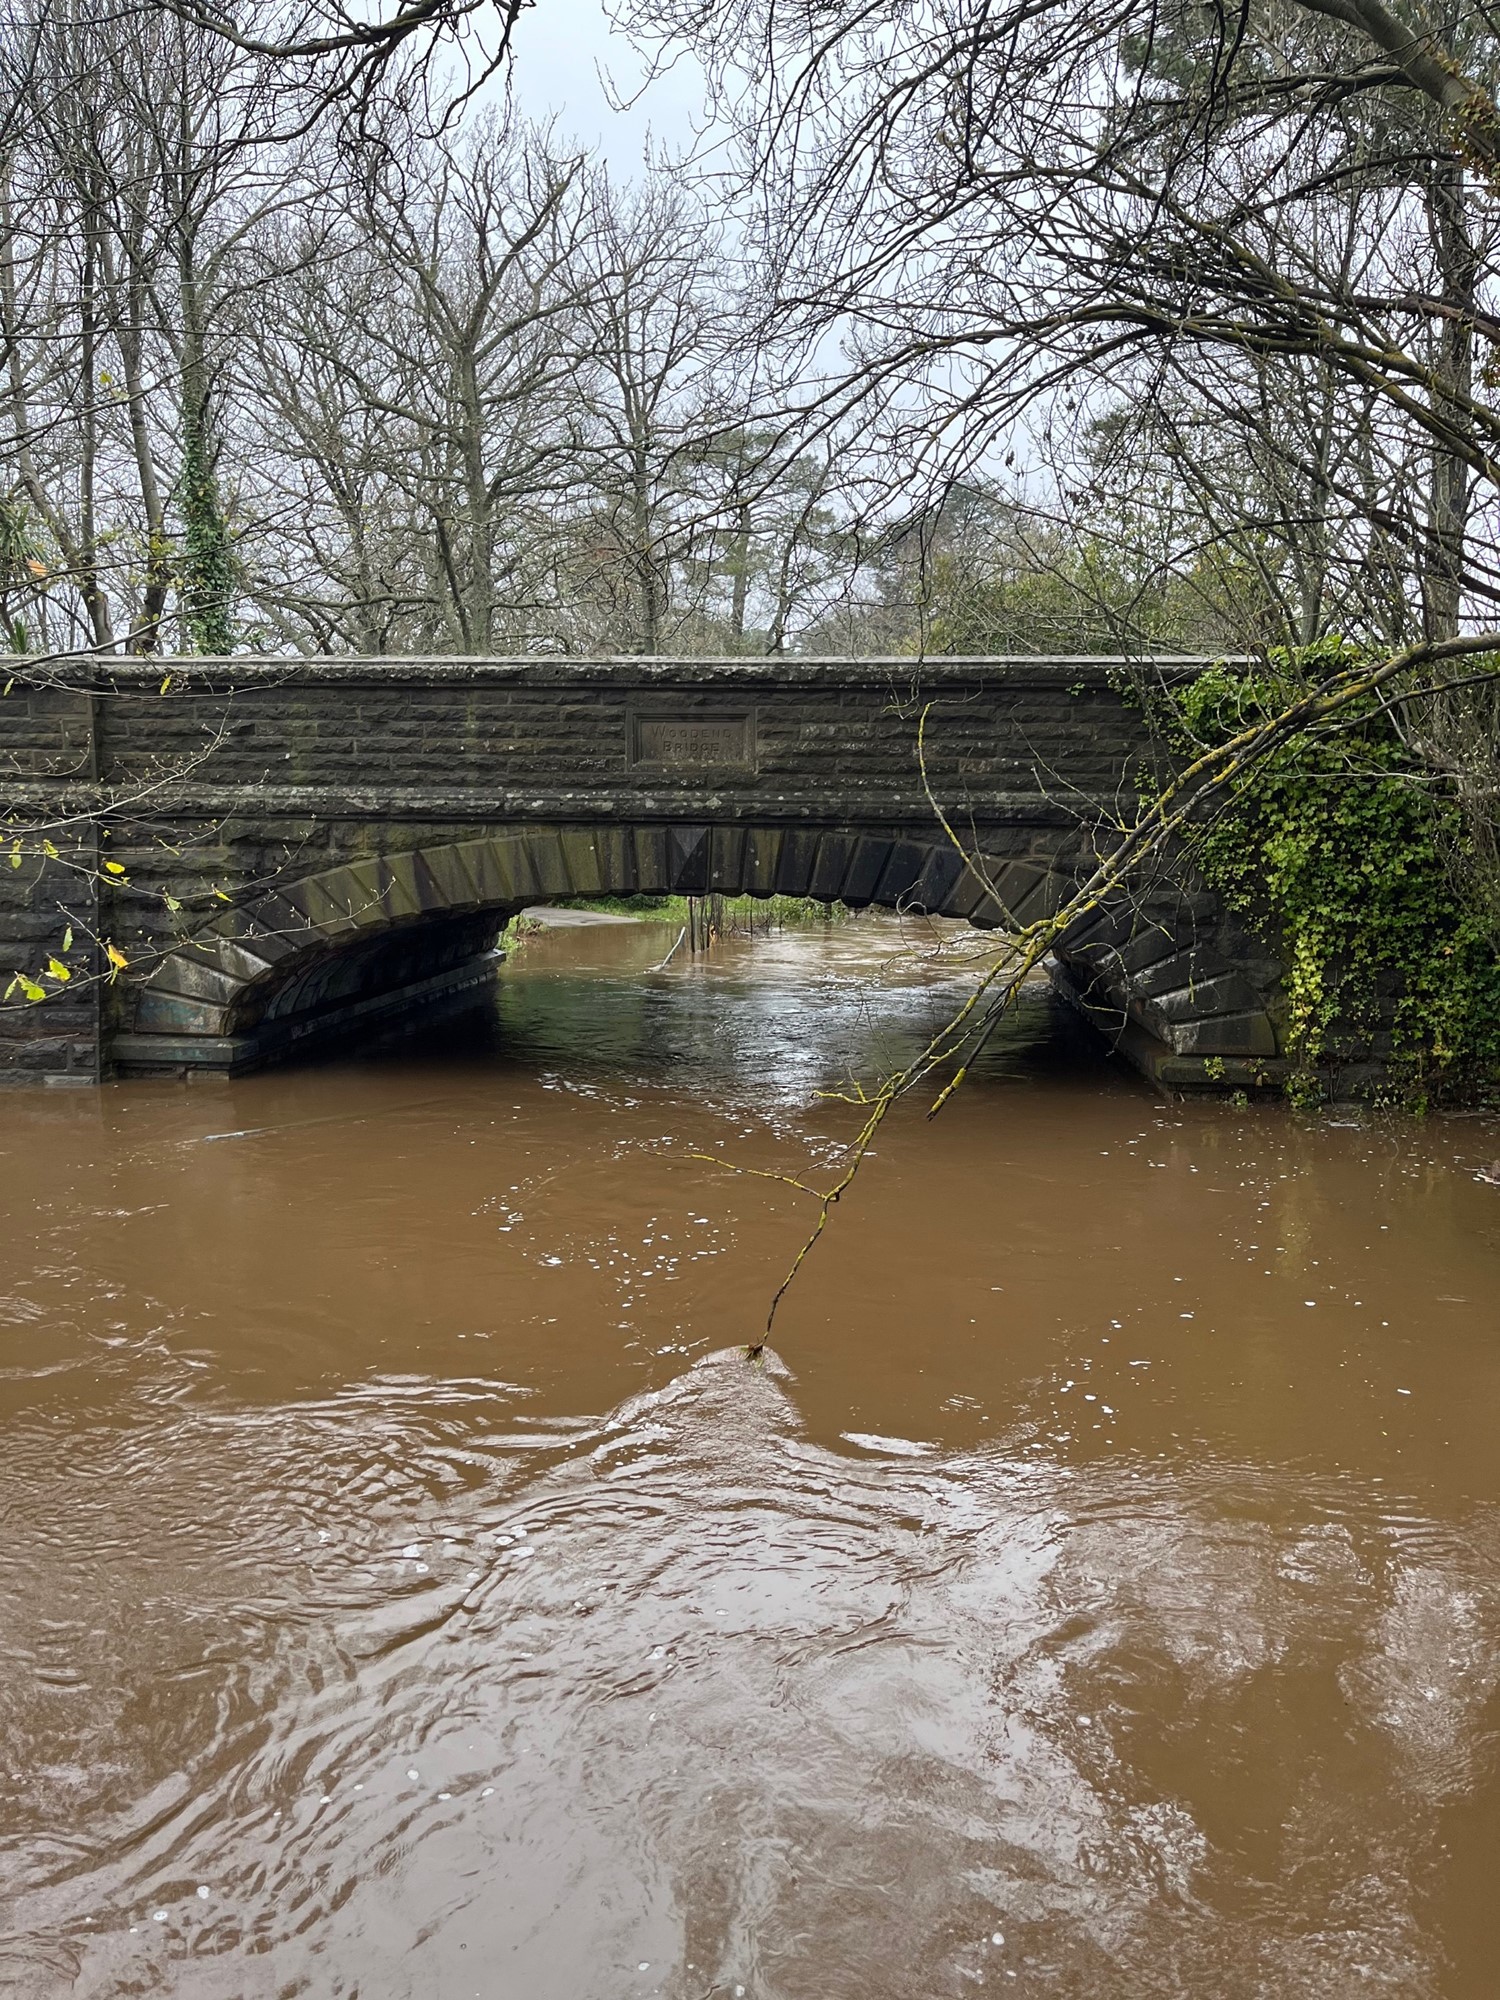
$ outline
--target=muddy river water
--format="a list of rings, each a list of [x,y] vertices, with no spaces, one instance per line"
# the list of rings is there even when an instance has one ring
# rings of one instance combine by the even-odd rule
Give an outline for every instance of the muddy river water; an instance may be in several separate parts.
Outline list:
[[[0,1991],[27,1999],[352,2000],[935,2000],[978,1990],[1048,2000],[1488,2000],[1500,1990],[1500,1190],[1475,1176],[1500,1150],[1485,1119],[1393,1123],[1218,1104],[1170,1106],[1033,1006],[936,1124],[906,1105],[788,1298],[763,1367],[741,1354],[811,1217],[808,1198],[768,1174],[827,1175],[854,1115],[832,1095],[936,1025],[957,976],[946,960],[899,958],[900,925],[875,919],[737,943],[653,971],[672,935],[655,924],[556,928],[528,941],[476,1015],[361,1054],[212,1085],[146,1082],[0,1101]]]

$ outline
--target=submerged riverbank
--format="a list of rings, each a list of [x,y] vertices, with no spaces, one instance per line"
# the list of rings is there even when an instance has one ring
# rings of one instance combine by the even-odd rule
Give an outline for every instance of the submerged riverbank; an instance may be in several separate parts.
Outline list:
[[[159,1080],[7,1103],[0,1144],[6,1743],[0,1865],[11,1929],[0,1962],[18,1993],[463,1996],[924,2000],[983,1987],[1050,2000],[1356,1993],[1480,2000],[1492,1986],[1487,1890],[1500,1849],[1492,1711],[1500,1656],[1500,1474],[1495,1457],[1500,1195],[1476,1177],[1500,1151],[1494,1120],[1400,1121],[1161,1101],[1031,997],[942,1120],[905,1104],[787,1300],[769,1367],[742,1359],[808,1219],[789,1174],[821,1185],[856,1114],[837,1094],[932,1031],[956,992],[954,966],[887,917],[725,943],[660,971],[661,925],[579,924],[531,936],[476,1015],[357,1058],[190,1088]]]

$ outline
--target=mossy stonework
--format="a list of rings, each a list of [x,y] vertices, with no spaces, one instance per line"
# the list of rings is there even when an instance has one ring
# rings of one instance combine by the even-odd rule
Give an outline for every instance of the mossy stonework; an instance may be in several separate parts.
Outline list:
[[[1303,733],[1249,773],[1194,843],[1194,859],[1205,880],[1277,945],[1285,969],[1277,1016],[1288,1093],[1297,1101],[1357,1094],[1420,1109],[1438,1102],[1488,1103],[1500,1099],[1500,961],[1493,919],[1453,863],[1466,841],[1456,799],[1407,751],[1387,705],[1376,698],[1335,734]],[[1215,667],[1172,690],[1177,734],[1192,745],[1212,744],[1287,704],[1302,673],[1328,664],[1327,645],[1303,656],[1277,656],[1257,674]]]
[[[607,896],[721,893],[928,911],[1001,931],[1061,907],[1092,869],[1101,837],[1136,805],[1142,772],[1155,754],[1146,716],[1121,694],[1119,663],[1094,661],[197,660],[73,667],[0,699],[0,743],[11,819],[78,826],[74,849],[0,871],[0,988],[17,971],[41,980],[46,1000],[0,1011],[0,1071],[14,1080],[82,1080],[120,1070],[231,1070],[273,1059],[347,1026],[423,1005],[489,977],[498,931],[526,903]],[[1058,940],[1053,976],[1143,1070],[1167,1086],[1245,1088],[1275,1080],[1282,1060],[1274,1024],[1282,968],[1217,891],[1181,872],[1092,909]],[[58,951],[65,926],[73,947],[66,984],[30,972]],[[939,826],[937,800],[974,860],[969,866]],[[928,785],[922,783],[916,736],[924,708]],[[112,951],[113,982],[84,976]]]

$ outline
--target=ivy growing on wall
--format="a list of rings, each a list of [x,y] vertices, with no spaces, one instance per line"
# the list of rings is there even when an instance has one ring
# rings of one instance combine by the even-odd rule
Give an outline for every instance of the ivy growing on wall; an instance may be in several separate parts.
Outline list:
[[[1373,696],[1364,715],[1335,734],[1302,734],[1245,777],[1224,808],[1197,835],[1197,858],[1210,883],[1279,941],[1287,963],[1285,1046],[1293,1066],[1288,1092],[1299,1101],[1312,1101],[1342,1067],[1383,1055],[1388,1065],[1384,1095],[1418,1109],[1438,1101],[1500,1100],[1500,955],[1491,921],[1450,864],[1466,837],[1455,800],[1411,757],[1391,719]],[[1284,709],[1307,674],[1337,664],[1338,641],[1277,657],[1256,673],[1216,668],[1173,691],[1176,731],[1197,746],[1221,742],[1257,717]]]
[[[178,498],[184,526],[181,585],[185,632],[194,651],[212,655],[229,654],[235,650],[236,634],[233,605],[236,582],[236,566],[228,526],[222,509],[207,426],[201,414],[190,408],[184,415],[184,446]]]

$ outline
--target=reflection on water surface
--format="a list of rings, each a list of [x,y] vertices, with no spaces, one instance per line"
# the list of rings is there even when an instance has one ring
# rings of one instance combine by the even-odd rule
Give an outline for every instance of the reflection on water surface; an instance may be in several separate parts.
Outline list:
[[[741,1358],[808,1220],[806,1196],[693,1158],[820,1175],[854,1115],[827,1094],[940,1021],[952,968],[892,961],[900,929],[875,919],[743,944],[653,973],[673,934],[620,924],[546,933],[505,969],[491,1015],[355,1059],[200,1088],[146,1083],[0,1103],[1,1592],[0,1990],[24,1995],[594,2000],[640,1995],[899,2000],[987,1991],[1084,1999],[1493,1994],[1499,1540],[1494,1449],[1500,1194],[1472,1177],[1500,1148],[1486,1120],[1386,1126],[1216,1105],[1167,1108],[1093,1052],[1052,1040],[1040,1001],[937,1125],[907,1105],[787,1303],[766,1368]]]

